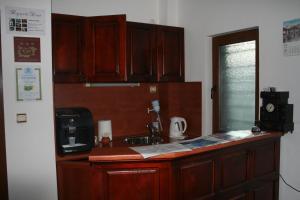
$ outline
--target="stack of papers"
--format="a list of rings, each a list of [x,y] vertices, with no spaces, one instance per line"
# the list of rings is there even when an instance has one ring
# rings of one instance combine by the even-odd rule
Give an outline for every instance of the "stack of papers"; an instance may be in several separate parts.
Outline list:
[[[191,151],[191,149],[186,147],[185,146],[178,143],[170,143],[166,144],[161,144],[144,146],[134,147],[129,147],[132,149],[136,151],[141,154],[144,158],[147,158],[163,154],[167,153],[178,152]]]
[[[230,131],[232,132],[228,132],[225,134],[216,134],[207,136],[203,136],[188,140],[165,144],[152,145],[135,147],[130,147],[130,148],[139,153],[145,158],[156,156],[167,153],[179,152],[190,151],[196,148],[199,148],[228,142],[242,139],[251,137],[255,137],[258,135],[254,135],[249,131]]]

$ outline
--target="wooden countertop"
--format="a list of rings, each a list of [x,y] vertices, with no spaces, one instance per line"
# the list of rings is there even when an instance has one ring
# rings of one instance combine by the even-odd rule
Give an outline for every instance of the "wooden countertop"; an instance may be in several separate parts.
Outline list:
[[[238,131],[241,133],[248,133],[248,136],[242,139],[231,141],[224,143],[207,146],[194,149],[191,151],[171,153],[163,154],[145,159],[142,156],[142,155],[126,146],[97,147],[92,150],[89,154],[88,158],[90,162],[112,162],[135,161],[139,161],[170,160],[183,157],[192,155],[211,151],[229,147],[236,145],[263,140],[265,139],[276,138],[282,136],[282,132],[265,132],[253,135],[250,131]]]

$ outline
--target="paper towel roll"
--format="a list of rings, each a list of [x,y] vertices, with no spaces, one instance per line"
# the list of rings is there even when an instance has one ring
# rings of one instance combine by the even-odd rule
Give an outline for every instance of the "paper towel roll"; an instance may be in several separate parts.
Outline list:
[[[112,131],[111,120],[99,120],[98,123],[98,138],[100,142],[102,139],[102,137],[109,137],[111,141],[112,139]]]

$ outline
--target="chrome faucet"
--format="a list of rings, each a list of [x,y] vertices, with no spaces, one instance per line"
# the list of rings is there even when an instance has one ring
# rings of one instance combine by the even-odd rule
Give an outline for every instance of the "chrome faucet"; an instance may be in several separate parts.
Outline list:
[[[152,109],[148,108],[147,110],[148,114],[152,111],[156,113],[156,120],[152,122],[147,125],[149,131],[150,137],[152,141],[152,144],[157,144],[162,142],[162,140],[161,133],[163,129],[162,128],[162,124],[160,118],[159,112],[160,110],[159,101],[157,100],[153,100],[152,103]]]

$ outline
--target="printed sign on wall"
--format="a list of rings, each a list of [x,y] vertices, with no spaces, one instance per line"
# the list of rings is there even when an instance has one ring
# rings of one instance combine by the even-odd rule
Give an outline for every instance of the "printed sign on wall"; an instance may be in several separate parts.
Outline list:
[[[293,56],[300,55],[300,19],[292,19],[294,20],[290,20],[283,22],[283,50],[284,56]]]
[[[20,33],[30,35],[44,35],[45,33],[45,12],[44,10],[34,9],[25,8],[11,7],[6,7],[5,10],[7,26],[7,32],[10,33]]]
[[[15,62],[39,62],[41,61],[40,50],[40,38],[19,37],[14,37],[14,46]]]

